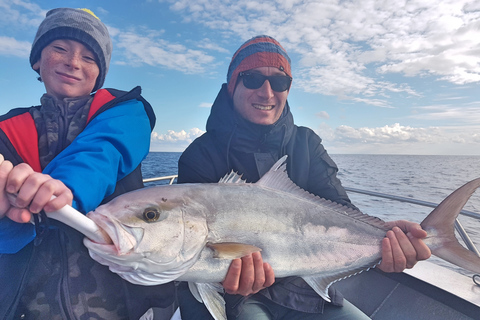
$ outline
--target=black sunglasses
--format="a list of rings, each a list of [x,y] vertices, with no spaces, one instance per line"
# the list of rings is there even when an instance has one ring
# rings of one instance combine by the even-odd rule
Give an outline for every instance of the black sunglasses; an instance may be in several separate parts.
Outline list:
[[[292,77],[280,75],[272,76],[266,76],[262,74],[258,73],[252,73],[240,72],[239,75],[243,82],[243,85],[248,89],[259,89],[263,85],[266,80],[268,80],[273,91],[280,92],[285,91],[289,89],[292,81]]]

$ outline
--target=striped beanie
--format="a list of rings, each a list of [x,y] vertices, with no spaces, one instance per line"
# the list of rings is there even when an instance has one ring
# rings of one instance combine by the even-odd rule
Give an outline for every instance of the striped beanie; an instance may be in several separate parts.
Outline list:
[[[291,64],[290,59],[284,48],[280,44],[280,43],[270,36],[262,35],[261,36],[257,36],[245,42],[234,54],[230,63],[227,76],[227,86],[230,97],[233,97],[233,95],[239,73],[245,71],[260,67],[277,67],[291,77]]]
[[[42,50],[54,40],[63,39],[69,39],[78,41],[84,45],[93,52],[97,64],[99,68],[99,74],[92,92],[100,89],[103,85],[109,66],[112,50],[112,42],[106,27],[94,13],[87,9],[57,8],[47,12],[46,17],[39,27],[33,43],[30,55],[30,63],[32,67],[40,59]]]

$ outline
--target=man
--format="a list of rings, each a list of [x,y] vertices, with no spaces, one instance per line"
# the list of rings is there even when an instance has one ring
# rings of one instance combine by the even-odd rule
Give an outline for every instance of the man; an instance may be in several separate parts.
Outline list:
[[[90,258],[82,242],[83,235],[60,223],[47,219],[44,212],[57,210],[67,204],[82,212],[86,213],[119,194],[143,187],[140,164],[149,152],[150,135],[156,119],[149,103],[141,97],[139,87],[127,92],[111,89],[101,89],[110,63],[112,44],[106,26],[88,9],[57,8],[49,11],[39,27],[33,43],[30,58],[31,65],[45,85],[46,93],[41,97],[41,106],[14,109],[0,119],[0,319],[79,319],[84,318],[107,319],[138,319],[151,307],[167,307],[173,304],[174,288],[172,284],[150,288],[131,285]],[[8,194],[17,194],[14,205],[10,202]],[[33,217],[35,225],[28,223]]]
[[[207,124],[207,132],[192,143],[179,159],[178,183],[215,183],[232,170],[239,173],[249,182],[256,182],[282,155],[288,155],[287,170],[289,177],[300,187],[323,198],[354,208],[336,175],[338,169],[321,144],[321,140],[311,129],[294,125],[287,99],[292,79],[290,60],[286,52],[276,40],[267,36],[259,36],[246,41],[234,54],[228,70],[227,79],[213,105]],[[340,294],[331,290],[332,303],[325,303],[301,278],[274,279],[274,271],[267,263],[263,263],[260,252],[240,259],[234,260],[223,283],[226,293],[227,313],[231,319],[328,319],[332,317],[339,319],[360,319],[368,317],[342,298]],[[427,235],[419,225],[405,221],[394,221],[382,244],[382,261],[378,268],[387,272],[399,272],[430,256],[430,251],[421,239]],[[185,319],[204,319],[208,315],[182,286],[179,296],[182,315]]]

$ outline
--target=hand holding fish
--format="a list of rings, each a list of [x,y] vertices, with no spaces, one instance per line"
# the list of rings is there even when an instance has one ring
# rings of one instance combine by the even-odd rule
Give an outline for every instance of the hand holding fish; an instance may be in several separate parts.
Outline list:
[[[423,230],[419,224],[403,220],[394,221],[385,223],[393,228],[387,232],[387,236],[382,240],[382,260],[378,267],[381,270],[385,272],[401,272],[406,269],[411,269],[419,261],[428,259],[431,255],[431,252],[428,246],[421,240],[427,236],[427,232]]]
[[[226,292],[230,294],[239,294],[245,296],[256,293],[263,289],[272,285],[275,281],[275,276],[272,268],[268,263],[264,263],[260,252],[256,252],[247,256],[232,261],[225,279],[222,283]]]
[[[60,180],[54,179],[48,175],[36,172],[28,164],[22,163],[14,167],[10,161],[6,161],[2,155],[0,155],[0,218],[7,216],[12,220],[21,223],[26,223],[30,222],[32,213],[37,213],[43,210],[49,212],[58,210],[66,205],[72,205],[73,193]],[[13,204],[11,194],[17,194]],[[52,196],[57,197],[52,200]]]

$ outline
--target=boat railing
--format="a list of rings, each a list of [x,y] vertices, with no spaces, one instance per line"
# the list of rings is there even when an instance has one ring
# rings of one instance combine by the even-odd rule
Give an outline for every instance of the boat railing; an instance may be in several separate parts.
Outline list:
[[[346,187],[345,188],[346,191],[356,193],[368,195],[370,196],[384,198],[396,201],[404,202],[422,206],[435,208],[439,205],[435,203],[419,200],[412,198],[397,196],[381,193],[354,188]],[[455,222],[455,227],[460,236],[469,250],[470,250],[480,257],[480,253],[462,225],[457,218]],[[161,181],[165,180],[169,180],[169,185],[173,184],[178,175],[171,175],[169,176],[158,177],[143,179],[144,183]],[[460,214],[476,219],[480,222],[480,214],[470,211],[465,210],[461,210]]]
[[[168,176],[156,177],[151,178],[147,178],[143,179],[144,184],[145,183],[152,182],[162,181],[165,180],[169,180],[169,185],[172,185],[177,177],[179,176],[177,175],[172,175]]]

